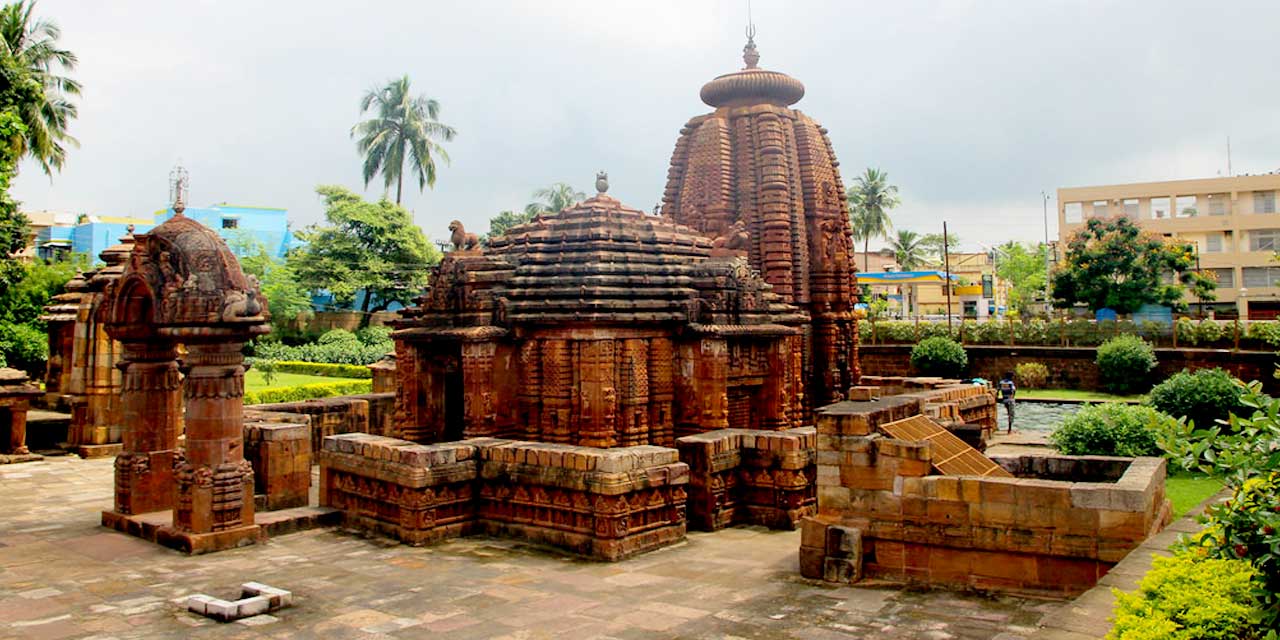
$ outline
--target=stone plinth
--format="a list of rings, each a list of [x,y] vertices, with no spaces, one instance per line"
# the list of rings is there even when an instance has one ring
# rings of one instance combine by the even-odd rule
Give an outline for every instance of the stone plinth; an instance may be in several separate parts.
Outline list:
[[[737,524],[757,524],[776,529],[794,530],[804,517],[816,513],[816,474],[814,447],[816,437],[814,427],[805,427],[776,432],[728,429],[683,437],[676,441],[681,460],[690,466],[688,513],[689,526],[698,530],[712,531]]]
[[[870,577],[903,582],[1059,597],[1075,595],[1093,586],[1108,569],[1168,522],[1169,506],[1164,494],[1165,461],[1158,458],[1032,457],[995,460],[1015,478],[934,475],[932,446],[926,441],[895,440],[877,431],[879,426],[908,416],[923,404],[920,398],[898,396],[875,402],[842,402],[821,410],[817,423],[818,515],[804,521],[800,554],[801,573],[807,577],[841,581]]]
[[[487,438],[432,445],[363,434],[327,436],[321,455],[321,505],[342,510],[345,525],[387,535],[409,544],[423,544],[480,531],[554,546],[598,560],[618,560],[681,540],[685,533],[684,506],[688,470],[673,449],[649,446],[604,449]]]
[[[28,376],[19,370],[8,368],[0,368],[0,453],[8,463],[42,459],[40,456],[31,454],[26,444],[26,421],[31,402],[42,394],[35,386],[28,384]]]
[[[246,424],[244,429],[245,457],[253,466],[255,491],[264,496],[263,507],[268,510],[273,510],[304,506],[308,505],[311,474],[312,456],[310,430],[308,424],[254,422]]]
[[[370,433],[372,428],[370,420],[370,402],[363,396],[344,396],[328,398],[315,399],[298,402],[250,405],[251,410],[267,412],[310,415],[311,439],[311,447],[313,452],[321,450],[323,439],[328,436],[351,433]],[[383,394],[374,394],[384,398]]]

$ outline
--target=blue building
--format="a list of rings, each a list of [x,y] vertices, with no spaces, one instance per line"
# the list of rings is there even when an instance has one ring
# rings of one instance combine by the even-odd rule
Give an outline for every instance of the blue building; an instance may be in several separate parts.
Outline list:
[[[184,210],[184,215],[212,228],[231,244],[233,250],[237,249],[237,239],[252,239],[263,244],[272,257],[279,259],[293,246],[293,238],[287,223],[287,210],[282,208],[240,206],[222,203],[203,208],[189,207]],[[156,224],[161,223],[175,215],[170,207],[156,212]]]
[[[88,215],[80,217],[70,231],[71,249],[72,253],[83,253],[89,255],[92,263],[100,263],[99,254],[108,247],[118,244],[121,238],[127,234],[129,225],[134,225],[134,233],[144,233],[157,225],[155,219],[122,216]]]

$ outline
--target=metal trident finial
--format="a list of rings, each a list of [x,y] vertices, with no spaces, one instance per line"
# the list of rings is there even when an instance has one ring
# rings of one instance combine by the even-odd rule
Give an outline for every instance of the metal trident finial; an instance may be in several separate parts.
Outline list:
[[[182,215],[185,208],[189,187],[189,173],[179,162],[170,173],[170,198],[172,203],[172,207],[176,215]]]
[[[743,58],[747,69],[751,69],[756,68],[760,57],[756,49],[754,38],[756,34],[756,28],[753,21],[751,13],[751,5],[750,0],[748,0],[748,23],[746,30],[747,42],[743,50]]]

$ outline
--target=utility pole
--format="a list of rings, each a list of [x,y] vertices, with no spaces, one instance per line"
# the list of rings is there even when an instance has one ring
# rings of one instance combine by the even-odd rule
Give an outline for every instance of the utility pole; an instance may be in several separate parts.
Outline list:
[[[944,285],[947,296],[947,319],[949,335],[951,335],[952,323],[952,306],[951,277],[949,265],[949,242],[947,232],[947,224],[945,220],[943,223],[943,247],[945,276]]]
[[[1046,280],[1044,296],[1045,296],[1045,306],[1046,316],[1051,315],[1051,274],[1049,250],[1050,250],[1049,237],[1049,231],[1047,209],[1047,204],[1051,196],[1042,190],[1042,199],[1044,223],[1044,240]]]

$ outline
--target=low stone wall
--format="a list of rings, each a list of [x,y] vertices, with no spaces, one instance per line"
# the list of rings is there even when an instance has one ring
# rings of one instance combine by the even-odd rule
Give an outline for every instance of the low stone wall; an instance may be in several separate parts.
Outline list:
[[[856,581],[865,576],[902,582],[1067,597],[1089,589],[1117,561],[1168,522],[1169,508],[1164,493],[1165,460],[1158,458],[1010,458],[997,462],[1017,475],[1041,473],[1050,477],[1077,477],[1088,481],[932,475],[932,447],[928,442],[896,440],[878,433],[879,426],[916,414],[922,403],[919,398],[891,397],[875,402],[843,402],[824,408],[817,417],[818,515],[803,522],[800,561],[803,576],[838,581]]]
[[[803,517],[816,514],[815,453],[816,430],[811,426],[775,432],[737,429],[725,429],[678,438],[676,442],[680,458],[690,469],[688,512],[689,526],[699,530],[712,531],[738,524],[757,524],[776,529],[794,530]]]
[[[1005,372],[1014,370],[1017,364],[1025,362],[1039,362],[1046,366],[1050,374],[1048,387],[1093,390],[1101,389],[1095,362],[1096,349],[1092,347],[1056,347],[965,345],[970,362],[968,375],[996,380]],[[1277,364],[1276,354],[1268,351],[1236,351],[1213,349],[1182,349],[1160,348],[1155,350],[1158,361],[1157,377],[1165,378],[1184,369],[1223,368],[1242,380],[1260,380],[1267,393],[1280,393],[1280,381],[1272,376]],[[863,373],[872,376],[911,376],[910,353],[913,345],[861,345],[859,351]]]
[[[310,427],[305,416],[290,414],[276,414],[271,416],[259,415],[255,421],[246,421],[244,428],[244,457],[251,463],[254,474],[255,493],[263,496],[260,510],[275,510],[307,506],[309,499],[312,457]]]
[[[365,400],[368,404],[368,428],[360,432],[391,437],[396,437],[395,421],[395,392],[382,392],[378,393],[360,394],[342,397],[358,400]]]
[[[273,413],[302,414],[310,417],[311,439],[311,451],[320,451],[323,439],[328,436],[349,433],[367,433],[371,432],[370,402],[362,396],[341,396],[335,397],[309,400],[297,402],[253,405],[247,406],[246,411],[252,410]]]
[[[409,544],[421,544],[480,531],[554,546],[598,560],[618,560],[682,540],[685,534],[685,488],[690,474],[673,449],[649,446],[603,449],[486,438],[425,446],[399,439],[362,434],[326,436],[321,453],[321,505],[343,511],[345,525],[387,535]]]

